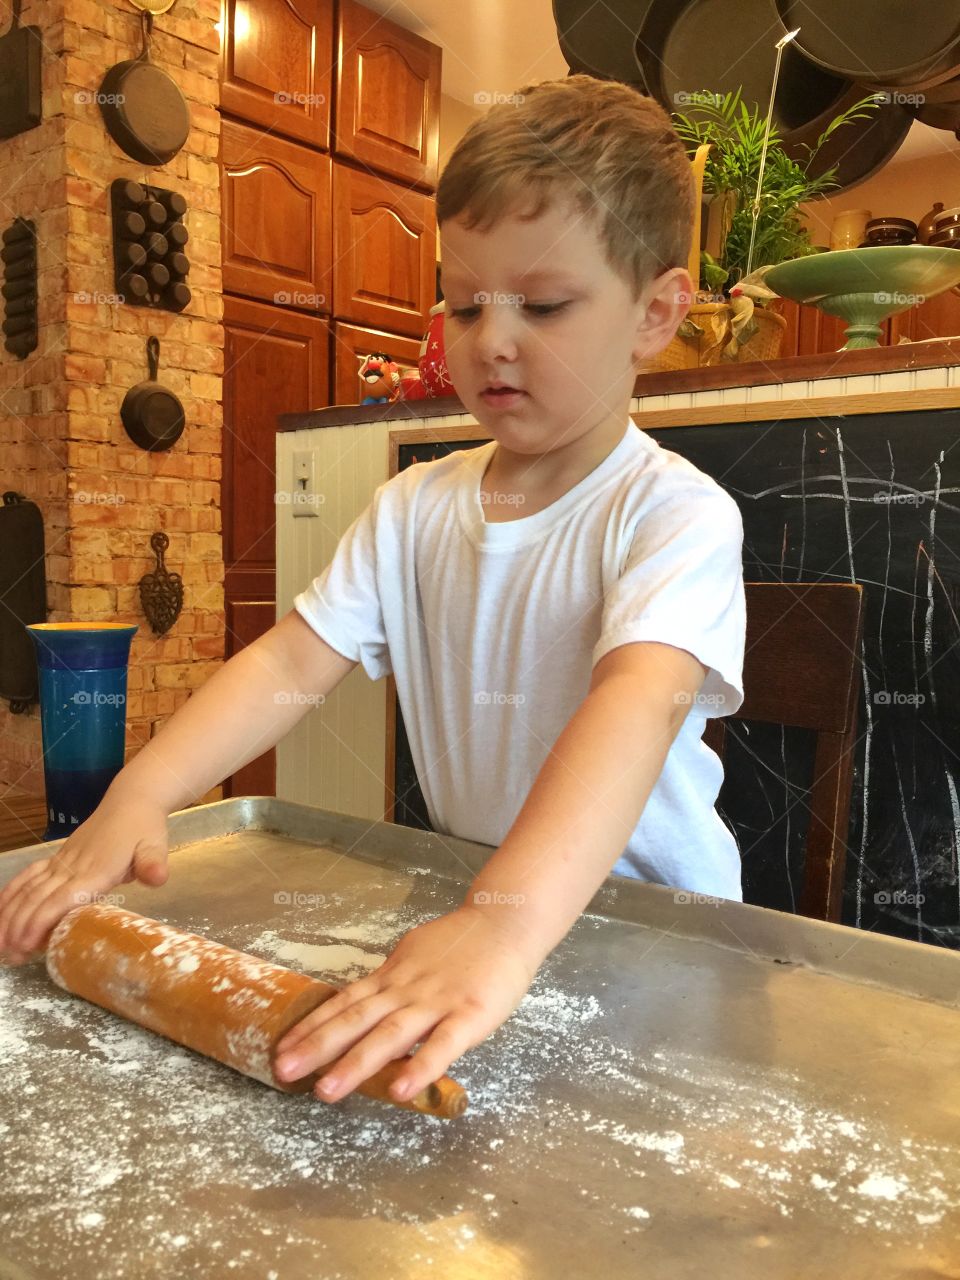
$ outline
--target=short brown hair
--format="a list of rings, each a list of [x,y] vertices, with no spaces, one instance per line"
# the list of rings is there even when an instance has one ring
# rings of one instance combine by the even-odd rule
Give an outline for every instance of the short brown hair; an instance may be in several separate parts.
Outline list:
[[[435,206],[439,224],[464,213],[467,227],[485,230],[532,198],[533,208],[518,216],[535,219],[556,196],[569,198],[579,211],[595,220],[609,265],[632,284],[636,297],[649,280],[666,269],[687,265],[692,232],[694,189],[690,160],[666,113],[655,101],[624,84],[581,74],[523,87],[505,103],[496,104],[468,129],[453,151],[440,179]]]

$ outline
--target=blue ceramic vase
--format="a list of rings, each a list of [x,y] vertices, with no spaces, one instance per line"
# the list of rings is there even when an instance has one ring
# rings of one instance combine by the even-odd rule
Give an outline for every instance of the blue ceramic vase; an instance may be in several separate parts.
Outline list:
[[[53,840],[68,836],[93,812],[124,763],[127,673],[131,640],[138,626],[125,624],[68,622],[27,625],[36,649],[39,672],[40,707],[48,823],[43,840]]]

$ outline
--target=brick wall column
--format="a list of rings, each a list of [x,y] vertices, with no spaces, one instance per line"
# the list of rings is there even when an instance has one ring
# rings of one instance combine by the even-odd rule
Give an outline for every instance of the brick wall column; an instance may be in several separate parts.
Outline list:
[[[223,573],[220,515],[223,352],[219,164],[219,0],[179,0],[174,9],[155,19],[150,57],[175,79],[189,102],[192,126],[185,148],[166,166],[143,166],[122,153],[104,127],[95,96],[107,68],[140,52],[140,16],[132,7],[113,0],[25,0],[22,22],[39,25],[43,38],[43,122],[39,127],[0,144],[0,214],[5,227],[18,215],[36,220],[38,237],[40,345],[25,361],[0,349],[0,487],[18,489],[40,506],[45,520],[48,619],[136,622],[128,685],[127,750],[128,758],[220,663],[224,644]],[[117,303],[113,276],[109,186],[118,176],[178,191],[187,203],[190,304],[181,314]],[[172,450],[154,454],[141,450],[127,436],[118,413],[126,390],[147,377],[145,341],[152,334],[160,339],[160,380],[182,400],[188,425]],[[15,717],[5,701],[0,704],[0,792],[43,793],[39,709]],[[155,636],[141,610],[137,583],[154,566],[149,536],[160,528],[170,536],[166,565],[184,577],[184,612],[165,637]]]

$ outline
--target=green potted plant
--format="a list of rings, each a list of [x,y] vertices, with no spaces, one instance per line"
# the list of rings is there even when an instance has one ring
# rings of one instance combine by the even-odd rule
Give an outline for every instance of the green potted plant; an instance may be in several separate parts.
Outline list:
[[[674,127],[692,155],[704,144],[710,144],[703,176],[703,193],[712,198],[707,244],[717,252],[702,252],[698,300],[678,332],[679,341],[698,341],[702,363],[714,363],[720,359],[773,359],[778,355],[786,322],[769,305],[780,301],[762,282],[764,270],[777,263],[817,252],[800,214],[800,205],[823,197],[838,186],[835,167],[813,177],[810,171],[820,150],[836,130],[880,107],[876,94],[865,97],[831,120],[813,145],[803,144],[804,158],[795,161],[784,151],[779,131],[771,124],[760,192],[750,276],[746,275],[766,122],[757,109],[749,109],[738,90],[722,94],[703,91],[691,97],[695,115],[673,112]]]

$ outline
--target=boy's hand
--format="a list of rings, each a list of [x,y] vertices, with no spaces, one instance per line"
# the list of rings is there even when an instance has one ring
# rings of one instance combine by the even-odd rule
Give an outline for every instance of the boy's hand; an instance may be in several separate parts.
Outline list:
[[[394,1058],[404,1056],[417,1042],[424,1041],[390,1091],[397,1101],[407,1099],[438,1079],[456,1058],[480,1042],[512,1014],[531,985],[538,966],[494,912],[483,907],[465,906],[407,932],[383,965],[367,977],[350,984],[296,1025],[280,1042],[275,1067],[279,1079],[293,1081],[327,1065],[326,1075],[313,1086],[317,1096],[328,1102],[337,1101]]]
[[[93,814],[72,833],[52,857],[42,858],[25,867],[0,893],[0,960],[16,965],[26,962],[35,951],[45,945],[51,931],[68,910],[122,883],[138,880],[148,885],[161,886],[168,877],[167,815],[158,805],[136,797],[129,799],[112,796],[108,793]]]

